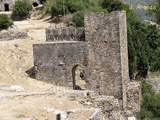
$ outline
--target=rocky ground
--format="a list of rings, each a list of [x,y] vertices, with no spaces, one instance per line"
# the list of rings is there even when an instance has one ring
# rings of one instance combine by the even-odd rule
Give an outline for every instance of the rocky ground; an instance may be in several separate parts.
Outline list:
[[[8,41],[0,41],[0,120],[56,120],[56,113],[63,113],[63,111],[68,111],[69,113],[64,112],[64,118],[70,113],[70,120],[85,120],[95,112],[95,109],[90,108],[86,107],[76,100],[75,97],[80,96],[79,98],[84,97],[87,92],[85,91],[80,92],[71,90],[69,88],[65,88],[51,85],[44,82],[35,80],[30,78],[25,72],[33,66],[33,53],[32,44],[45,41],[45,28],[52,24],[45,22],[42,20],[26,20],[24,21],[15,22],[14,27],[10,30],[15,31],[28,32],[28,37],[21,39],[15,39]],[[74,114],[72,114],[73,112],[74,110]]]

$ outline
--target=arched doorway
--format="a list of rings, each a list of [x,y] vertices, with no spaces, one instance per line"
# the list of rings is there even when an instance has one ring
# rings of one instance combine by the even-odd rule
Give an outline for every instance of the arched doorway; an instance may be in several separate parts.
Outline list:
[[[72,73],[73,85],[73,89],[76,90],[84,90],[85,88],[86,83],[85,76],[85,67],[82,65],[77,65],[79,64],[75,65],[72,69]]]
[[[9,4],[7,3],[4,4],[4,9],[5,11],[9,11]]]

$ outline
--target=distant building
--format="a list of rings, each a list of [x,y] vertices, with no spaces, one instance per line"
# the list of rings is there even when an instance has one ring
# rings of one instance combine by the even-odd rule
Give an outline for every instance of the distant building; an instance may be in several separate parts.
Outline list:
[[[0,0],[0,11],[4,12],[11,11],[13,9],[13,5],[14,5],[16,0]],[[43,2],[46,0],[26,0],[30,2],[31,2],[31,3],[33,7],[37,7],[38,5],[43,4]]]
[[[13,7],[13,3],[14,5],[15,0],[0,0],[0,11],[10,11]]]

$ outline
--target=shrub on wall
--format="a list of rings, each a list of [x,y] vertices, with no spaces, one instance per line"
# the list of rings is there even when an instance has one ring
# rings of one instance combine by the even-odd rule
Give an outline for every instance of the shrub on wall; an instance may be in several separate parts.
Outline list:
[[[53,16],[51,17],[56,17],[56,16],[69,14],[76,13],[82,11],[87,12],[92,11],[96,12],[97,11],[101,12],[102,11],[107,11],[105,10],[101,7],[99,3],[100,0],[93,0],[95,1],[87,0],[53,0],[55,1],[51,0],[48,0],[45,5],[45,10],[46,12],[51,14]]]
[[[17,1],[16,1],[14,6],[13,9],[13,17],[21,19],[25,18],[29,16],[30,12],[32,9],[32,5],[28,2],[25,0],[24,1],[22,0],[23,1],[19,0]]]
[[[1,14],[0,17],[0,30],[5,29],[6,29],[13,24],[12,20],[10,18],[9,19],[7,15]]]
[[[75,26],[79,27],[83,27],[84,25],[84,12],[80,11],[82,12],[78,12],[73,15],[72,21],[75,25]]]
[[[52,3],[52,4],[49,11],[50,12],[52,17],[62,15],[64,15],[66,11],[66,7],[63,5],[62,1],[60,1],[56,2]]]

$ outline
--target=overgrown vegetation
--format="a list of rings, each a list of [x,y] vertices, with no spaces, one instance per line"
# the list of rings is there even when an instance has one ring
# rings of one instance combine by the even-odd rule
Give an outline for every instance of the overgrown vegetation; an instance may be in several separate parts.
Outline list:
[[[159,24],[160,24],[160,0],[154,0],[156,1],[152,1],[152,2],[148,8],[148,11],[149,15],[156,17],[155,18],[155,20],[154,21]]]
[[[9,28],[13,23],[11,19],[7,17],[9,16],[2,14],[0,16],[0,30]]]
[[[73,16],[72,20],[75,25],[75,26],[79,27],[83,27],[84,25],[84,12],[82,11],[78,12],[76,12]]]
[[[95,1],[87,0],[75,0],[77,1],[73,0],[57,0],[51,1],[53,0],[49,0],[47,1],[45,7],[46,5],[45,9],[47,13],[51,14],[52,18],[53,17],[61,16],[69,14],[74,14],[73,17],[72,21],[77,27],[81,27],[85,24],[83,23],[84,17],[84,13],[91,12],[91,11],[96,12],[107,12],[107,10],[102,8],[100,5],[100,1],[102,0],[93,0]]]
[[[17,0],[15,3],[14,7],[13,8],[13,18],[18,19],[23,19],[29,16],[30,12],[32,9],[32,5],[30,4],[31,3],[25,0]]]
[[[160,120],[160,94],[156,94],[152,88],[152,86],[145,81],[142,81],[142,93],[143,99],[141,109],[139,116],[139,119],[142,120]]]

